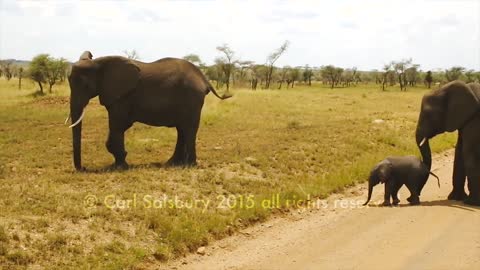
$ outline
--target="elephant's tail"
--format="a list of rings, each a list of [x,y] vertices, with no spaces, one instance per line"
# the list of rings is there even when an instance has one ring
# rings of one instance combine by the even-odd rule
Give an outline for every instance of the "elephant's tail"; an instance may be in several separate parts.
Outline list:
[[[208,87],[207,88],[207,94],[210,91],[217,97],[222,100],[227,99],[233,96],[233,95],[229,94],[231,93],[226,93],[221,96],[219,95],[211,84],[207,82]]]
[[[440,189],[440,181],[438,176],[432,172],[429,172],[429,174],[433,176],[437,179],[438,186]]]

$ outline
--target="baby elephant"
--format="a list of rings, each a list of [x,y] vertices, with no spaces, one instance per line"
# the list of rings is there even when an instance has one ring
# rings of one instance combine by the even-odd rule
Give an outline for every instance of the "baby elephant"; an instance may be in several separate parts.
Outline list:
[[[380,183],[385,183],[385,192],[383,205],[387,206],[391,205],[390,200],[391,196],[393,200],[393,205],[397,205],[399,201],[397,194],[399,189],[405,184],[412,195],[406,200],[412,205],[416,205],[420,203],[419,196],[430,174],[437,178],[439,188],[440,186],[440,182],[438,177],[430,171],[427,167],[421,160],[414,156],[406,156],[404,157],[388,157],[376,165],[371,172],[369,178],[369,184],[368,197],[367,202],[363,205],[367,205],[370,200],[374,186]]]

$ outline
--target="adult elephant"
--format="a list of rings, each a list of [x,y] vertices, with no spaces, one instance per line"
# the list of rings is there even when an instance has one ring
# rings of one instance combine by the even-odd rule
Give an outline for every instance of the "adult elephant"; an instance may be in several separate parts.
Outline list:
[[[466,204],[475,205],[480,205],[480,89],[480,84],[476,83],[465,84],[459,81],[454,81],[433,92],[426,94],[423,98],[416,131],[416,140],[424,161],[430,169],[432,163],[430,147],[428,140],[433,137],[444,132],[452,132],[458,129],[458,139],[455,151],[453,174],[453,191],[449,194],[448,199],[455,200],[464,200]],[[468,185],[469,195],[467,196],[464,189],[466,176],[468,180]]]
[[[124,133],[137,121],[148,125],[173,127],[177,128],[177,142],[173,156],[166,163],[170,165],[190,166],[196,164],[196,137],[205,96],[211,91],[220,99],[225,99],[231,96],[219,96],[200,70],[188,61],[171,58],[166,58],[150,63],[146,63],[117,56],[110,56],[93,59],[92,54],[88,51],[81,54],[79,61],[73,64],[69,80],[71,90],[70,105],[70,114],[73,124],[71,125],[73,137],[73,155],[74,165],[77,170],[81,170],[81,140],[82,120],[85,112],[85,108],[91,98],[99,96],[100,103],[107,108],[109,121],[109,133],[105,148],[115,157],[115,167],[127,168],[124,140]]]

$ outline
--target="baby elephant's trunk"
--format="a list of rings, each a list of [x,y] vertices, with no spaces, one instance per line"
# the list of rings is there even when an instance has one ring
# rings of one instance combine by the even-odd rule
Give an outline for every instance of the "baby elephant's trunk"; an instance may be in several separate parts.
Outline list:
[[[369,181],[368,196],[367,201],[362,205],[364,206],[368,204],[371,199],[372,194],[373,190],[373,185],[371,181]]]

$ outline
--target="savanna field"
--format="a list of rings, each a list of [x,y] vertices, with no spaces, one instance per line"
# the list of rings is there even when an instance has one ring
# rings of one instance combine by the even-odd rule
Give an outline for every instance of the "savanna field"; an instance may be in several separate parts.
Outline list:
[[[233,98],[221,102],[210,93],[206,98],[197,143],[198,166],[194,168],[167,168],[163,165],[172,154],[176,140],[175,129],[152,127],[136,123],[126,134],[127,161],[132,168],[126,171],[111,171],[107,168],[114,160],[104,147],[108,131],[106,110],[94,98],[88,105],[83,123],[82,146],[82,160],[87,172],[76,173],[72,164],[71,130],[63,123],[69,112],[69,88],[66,84],[55,86],[53,94],[37,97],[31,94],[38,88],[31,82],[23,81],[23,90],[18,90],[16,81],[0,79],[0,266],[6,269],[34,267],[49,269],[140,269],[185,255],[254,223],[263,221],[273,214],[280,215],[296,206],[287,205],[287,201],[324,198],[333,192],[341,192],[345,187],[364,182],[372,166],[388,155],[418,154],[414,134],[421,98],[429,90],[421,86],[408,88],[407,92],[400,92],[397,87],[389,87],[384,93],[374,84],[332,89],[319,83],[309,86],[300,85],[288,90],[261,90],[233,89]],[[437,152],[454,147],[455,134],[446,134],[432,140],[432,149]],[[209,206],[185,207],[160,203],[172,200],[185,203],[210,202]],[[260,202],[277,194],[281,204],[263,208]]]

